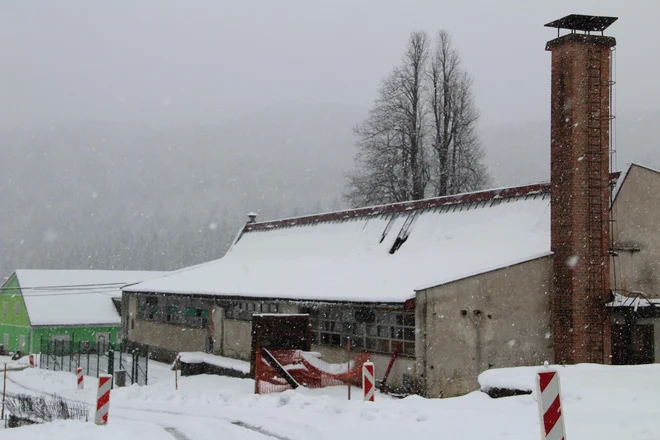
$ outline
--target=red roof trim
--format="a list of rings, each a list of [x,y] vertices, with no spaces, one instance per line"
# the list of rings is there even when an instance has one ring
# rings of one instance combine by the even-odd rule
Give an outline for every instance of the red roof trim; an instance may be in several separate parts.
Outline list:
[[[370,216],[439,207],[448,205],[486,201],[498,198],[509,198],[550,192],[550,182],[530,185],[482,191],[415,201],[391,204],[315,215],[258,223],[250,223],[245,226],[245,232],[287,227]]]

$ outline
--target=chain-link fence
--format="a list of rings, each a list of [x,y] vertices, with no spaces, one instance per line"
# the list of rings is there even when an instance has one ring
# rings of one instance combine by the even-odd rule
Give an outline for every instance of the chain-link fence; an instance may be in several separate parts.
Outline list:
[[[41,346],[39,368],[55,371],[66,371],[75,373],[76,368],[82,368],[85,375],[97,377],[101,374],[109,374],[114,377],[116,372],[125,372],[126,385],[133,384],[148,385],[148,347],[129,349],[122,344],[114,344],[100,341],[95,345],[85,341],[79,341],[75,343],[63,340],[41,340]]]

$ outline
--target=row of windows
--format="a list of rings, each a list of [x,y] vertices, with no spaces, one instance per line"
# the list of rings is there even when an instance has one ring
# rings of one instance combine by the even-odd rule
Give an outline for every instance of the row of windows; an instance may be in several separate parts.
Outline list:
[[[139,298],[138,309],[138,317],[148,321],[164,322],[168,323],[185,325],[189,327],[200,328],[208,327],[209,307],[199,303],[193,303],[185,299],[152,296]]]
[[[274,303],[264,303],[253,301],[241,301],[228,304],[225,308],[225,317],[229,319],[246,320],[251,320],[253,314],[266,313],[278,313],[279,309],[278,305]]]
[[[409,355],[415,355],[415,328],[414,313],[397,311],[376,311],[368,308],[354,309],[327,308],[307,311],[312,317],[312,343],[345,347],[348,339],[350,338],[352,348],[381,353],[393,353],[396,349],[400,354]]]
[[[415,355],[415,320],[413,312],[385,310],[376,310],[368,307],[356,308],[319,307],[315,308],[302,309],[300,313],[310,313],[312,332],[312,342],[318,344],[345,347],[349,337],[353,348],[380,353],[393,353],[395,350],[404,355]],[[208,326],[210,303],[205,303],[200,300],[183,299],[175,297],[146,296],[139,298],[138,317],[145,320],[185,325],[190,327],[203,328]],[[279,313],[278,304],[252,301],[231,302],[225,306],[225,317],[229,319],[250,320],[253,314],[264,313]]]
[[[145,320],[185,325],[193,327],[207,327],[209,315],[211,303],[194,300],[190,300],[173,297],[144,296],[139,298],[138,317]],[[264,313],[278,313],[279,309],[278,305],[274,303],[264,303],[253,301],[230,302],[225,307],[225,317],[229,319],[246,320],[251,320],[253,314]]]
[[[15,300],[14,305],[14,312],[15,316],[19,316],[20,314],[20,302]],[[3,316],[7,317],[8,313],[8,302],[4,301],[6,302],[3,302]]]

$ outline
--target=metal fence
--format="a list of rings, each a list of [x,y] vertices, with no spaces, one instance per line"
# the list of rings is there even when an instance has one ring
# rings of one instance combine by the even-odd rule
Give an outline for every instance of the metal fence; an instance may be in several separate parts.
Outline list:
[[[72,342],[61,340],[42,340],[40,344],[40,357],[39,368],[55,371],[66,371],[75,373],[76,368],[82,368],[85,375],[97,377],[101,374],[109,374],[114,377],[116,371],[126,371],[126,384],[148,385],[148,347],[137,349],[129,349],[122,344],[117,344],[98,342],[95,346],[85,341]]]

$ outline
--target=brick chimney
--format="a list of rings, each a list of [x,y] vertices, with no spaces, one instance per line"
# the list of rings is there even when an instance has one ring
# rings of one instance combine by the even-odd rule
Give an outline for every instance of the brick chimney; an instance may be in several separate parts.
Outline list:
[[[554,283],[553,306],[554,349],[556,363],[611,363],[611,341],[610,318],[606,305],[610,300],[610,204],[609,169],[610,148],[609,141],[610,107],[610,70],[611,48],[617,43],[613,37],[604,36],[603,32],[617,18],[576,15],[570,15],[545,25],[558,28],[558,37],[548,42],[545,49],[552,53],[551,94],[551,248],[554,253]],[[560,29],[569,29],[570,33],[560,36]]]

